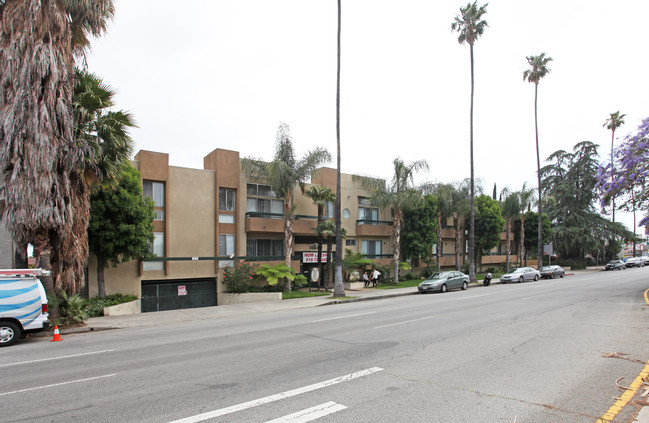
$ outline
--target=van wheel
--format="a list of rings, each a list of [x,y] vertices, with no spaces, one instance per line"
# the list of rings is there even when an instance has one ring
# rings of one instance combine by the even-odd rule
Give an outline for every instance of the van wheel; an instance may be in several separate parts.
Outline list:
[[[20,338],[21,331],[18,325],[12,322],[0,322],[0,347],[4,347],[12,345]]]

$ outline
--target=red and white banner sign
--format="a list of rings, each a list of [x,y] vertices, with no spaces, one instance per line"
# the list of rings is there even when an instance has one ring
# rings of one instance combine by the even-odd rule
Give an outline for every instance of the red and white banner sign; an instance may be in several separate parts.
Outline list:
[[[304,252],[303,255],[303,263],[317,263],[317,252]],[[326,252],[322,252],[321,257],[321,262],[326,263],[327,258],[327,254]]]

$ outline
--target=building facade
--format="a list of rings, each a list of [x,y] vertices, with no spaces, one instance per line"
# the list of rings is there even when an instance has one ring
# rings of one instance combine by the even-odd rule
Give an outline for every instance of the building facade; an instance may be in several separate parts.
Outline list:
[[[204,158],[204,169],[197,169],[169,166],[169,154],[142,150],[135,156],[133,164],[141,174],[143,193],[154,201],[155,209],[153,252],[157,258],[150,261],[132,261],[105,269],[106,291],[132,294],[141,299],[142,311],[150,311],[218,305],[225,288],[219,277],[221,267],[245,260],[271,265],[284,262],[283,201],[276,198],[270,186],[263,181],[253,180],[242,171],[239,152],[217,148]],[[347,235],[343,243],[344,249],[363,254],[381,265],[390,267],[392,262],[392,230],[391,211],[372,207],[369,201],[370,192],[364,188],[361,179],[344,173],[341,177],[341,224]],[[291,267],[309,278],[312,268],[317,266],[317,206],[296,188],[295,199],[294,244]],[[455,229],[444,225],[440,246],[442,252],[441,267],[455,267]],[[311,185],[326,186],[336,193],[336,169],[322,168],[312,176]],[[505,236],[503,232],[501,245],[482,257],[481,263],[487,266],[505,262]],[[96,258],[91,255],[88,265],[88,293],[90,297],[97,295]],[[325,218],[334,219],[334,207],[333,203],[325,205]],[[466,260],[466,248],[461,248],[460,265]],[[466,239],[462,232],[461,244],[466,247]],[[512,262],[516,261],[516,254],[512,253]]]

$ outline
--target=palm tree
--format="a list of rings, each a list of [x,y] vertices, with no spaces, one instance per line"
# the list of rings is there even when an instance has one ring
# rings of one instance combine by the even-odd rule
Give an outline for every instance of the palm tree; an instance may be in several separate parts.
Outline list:
[[[518,215],[521,208],[520,205],[520,198],[516,193],[512,193],[506,188],[501,191],[500,198],[502,214],[505,219],[506,243],[506,271],[508,274],[510,267],[510,262],[511,246],[513,222]],[[503,196],[505,200],[502,200]]]
[[[341,156],[340,133],[340,103],[341,47],[341,0],[338,0],[337,17],[337,74],[336,97],[336,126],[337,148],[337,176],[336,193],[341,193]],[[336,254],[335,270],[336,278],[335,276],[334,297],[344,297],[345,295],[342,272],[343,265],[342,260],[342,235],[341,212],[341,197],[339,194],[336,199],[335,208],[336,244],[337,256]]]
[[[393,161],[394,167],[394,173],[390,184],[386,187],[383,180],[370,178],[362,178],[366,187],[370,188],[373,192],[370,198],[370,202],[377,207],[385,208],[389,207],[392,209],[393,229],[393,264],[394,268],[393,283],[398,284],[401,227],[403,223],[403,210],[417,207],[423,200],[422,194],[421,190],[412,187],[414,180],[414,175],[421,170],[428,170],[428,165],[426,161],[420,160],[407,164],[398,158]]]
[[[604,127],[612,131],[611,146],[611,180],[613,184],[615,178],[614,159],[614,135],[617,128],[624,124],[624,120],[625,114],[622,114],[618,111],[610,114],[610,118],[605,121]],[[611,196],[612,204],[612,222],[615,222],[615,199],[614,195]]]
[[[474,201],[475,197],[474,176],[473,149],[473,122],[474,76],[474,63],[473,48],[474,44],[483,33],[488,24],[482,17],[486,12],[488,4],[478,7],[476,0],[474,3],[468,3],[466,7],[460,7],[460,14],[455,17],[455,21],[452,25],[451,30],[459,32],[458,42],[461,44],[468,43],[470,50],[471,78],[470,131],[470,229],[469,252],[469,273],[470,281],[476,282],[475,270],[475,259],[474,255],[475,243],[474,223],[475,217],[475,206]]]
[[[300,160],[296,160],[289,125],[282,123],[277,130],[275,151],[273,161],[267,163],[257,159],[245,158],[241,161],[242,170],[250,177],[268,182],[277,197],[284,200],[284,239],[285,261],[286,266],[291,267],[291,257],[293,250],[293,227],[295,206],[294,201],[294,191],[298,187],[304,194],[308,180],[318,167],[332,158],[327,150],[318,147],[308,153]],[[291,292],[290,280],[286,279],[284,288],[285,292]]]
[[[108,109],[114,106],[113,97],[115,93],[111,88],[104,84],[100,78],[84,70],[77,70],[76,75],[77,81],[73,94],[74,138],[78,141],[85,143],[92,152],[85,157],[85,169],[83,183],[88,186],[82,191],[84,196],[89,196],[94,191],[98,191],[101,186],[111,189],[116,188],[121,179],[126,177],[122,174],[133,149],[132,140],[127,131],[130,128],[135,126],[132,116],[124,111],[113,111]],[[98,263],[97,273],[98,293],[99,297],[105,297],[103,270],[107,263],[108,258],[97,255]]]
[[[542,266],[543,250],[542,227],[542,203],[541,172],[539,146],[537,105],[538,95],[538,85],[541,79],[550,72],[547,64],[554,59],[545,56],[545,52],[537,56],[530,56],[526,57],[531,69],[524,70],[523,79],[534,84],[535,88],[534,112],[535,118],[535,134],[536,142],[537,164],[538,200],[537,204],[538,208],[538,248],[537,253],[539,270]]]
[[[318,291],[320,288],[320,283],[324,275],[323,270],[323,264],[321,259],[322,253],[322,246],[323,236],[322,225],[324,221],[324,208],[328,202],[335,201],[336,197],[332,190],[328,187],[320,186],[313,186],[305,192],[305,195],[312,200],[317,207],[318,213],[316,232],[318,236],[318,261],[320,278],[318,282]],[[330,259],[329,255],[331,253],[328,252],[327,261],[328,263]]]
[[[83,283],[83,270],[88,250],[86,230],[89,218],[89,198],[84,177],[86,158],[91,152],[85,143],[75,141],[72,109],[72,88],[74,84],[74,56],[79,57],[88,45],[87,34],[99,35],[104,31],[113,11],[113,0],[87,1],[64,1],[17,0],[0,4],[0,79],[4,92],[0,99],[0,166],[3,170],[0,182],[0,215],[22,253],[29,242],[33,244],[38,266],[52,270],[52,276],[44,278],[43,282],[49,294],[64,289],[73,294]]]
[[[525,240],[525,214],[529,206],[532,197],[534,193],[534,188],[528,188],[526,182],[524,182],[521,190],[515,193],[518,198],[518,202],[521,222],[520,237],[520,245],[519,252],[520,256],[519,263],[521,266],[526,256],[524,242]]]

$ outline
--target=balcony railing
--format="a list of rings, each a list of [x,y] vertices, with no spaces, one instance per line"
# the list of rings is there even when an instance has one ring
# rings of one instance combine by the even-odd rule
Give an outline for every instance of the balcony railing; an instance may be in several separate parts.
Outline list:
[[[385,225],[392,226],[393,222],[391,221],[383,221],[367,219],[359,219],[357,220],[356,221],[356,225]]]
[[[248,218],[256,218],[277,219],[284,219],[284,213],[258,212],[246,212],[245,217]],[[301,220],[306,219],[317,220],[317,216],[303,215],[295,215],[294,218],[296,220]]]

